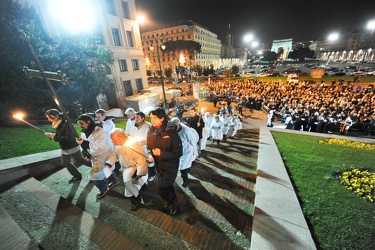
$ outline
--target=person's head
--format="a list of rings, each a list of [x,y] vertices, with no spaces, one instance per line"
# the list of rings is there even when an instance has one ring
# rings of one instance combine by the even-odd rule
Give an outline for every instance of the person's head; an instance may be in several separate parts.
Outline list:
[[[174,117],[171,119],[171,123],[173,123],[176,127],[178,130],[180,126],[180,119],[178,117]]]
[[[99,109],[95,111],[95,114],[96,118],[99,122],[103,122],[106,117],[106,111],[103,109]]]
[[[48,120],[48,121],[52,123],[57,121],[61,119],[62,118],[62,114],[56,109],[50,109],[45,112],[45,115]]]
[[[80,115],[77,119],[77,122],[80,128],[83,128],[81,129],[86,130],[91,126],[95,125],[95,121],[94,120],[90,115],[86,114],[84,114]]]
[[[193,116],[195,116],[197,112],[196,108],[192,108],[190,111],[190,114]]]
[[[153,127],[156,128],[160,128],[163,124],[167,122],[168,118],[163,108],[158,107],[150,111],[151,122]]]
[[[124,145],[128,138],[128,137],[123,129],[119,128],[116,128],[111,131],[110,136],[111,139],[113,144],[117,146],[119,146]]]
[[[140,111],[136,113],[135,118],[135,123],[139,125],[143,123],[145,120],[145,114],[141,111]]]
[[[129,108],[124,112],[127,117],[132,120],[135,118],[136,112],[133,108]]]

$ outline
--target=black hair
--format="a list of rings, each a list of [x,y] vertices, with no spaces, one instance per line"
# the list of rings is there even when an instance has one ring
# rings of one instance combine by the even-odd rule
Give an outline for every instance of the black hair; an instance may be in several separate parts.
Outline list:
[[[154,115],[158,117],[160,119],[164,117],[166,121],[168,120],[168,116],[166,115],[165,110],[159,107],[156,107],[156,108],[150,111],[150,114]]]
[[[144,112],[140,111],[135,114],[138,115],[143,119],[145,119],[145,115]]]
[[[60,118],[62,117],[62,113],[61,113],[56,109],[49,109],[49,111],[48,109],[45,113],[46,118],[47,116],[51,118]]]
[[[77,120],[81,120],[87,123],[89,121],[92,123],[90,124],[95,124],[95,121],[94,120],[90,115],[86,114],[81,114],[83,115],[78,116]]]
[[[99,109],[95,111],[95,114],[99,113],[103,116],[106,115],[106,111],[103,109]]]

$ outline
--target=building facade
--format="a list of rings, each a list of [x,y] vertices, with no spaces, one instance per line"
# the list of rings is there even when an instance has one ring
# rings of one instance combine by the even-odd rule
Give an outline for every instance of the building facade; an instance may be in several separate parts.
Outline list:
[[[375,35],[368,31],[364,31],[360,32],[350,32],[342,34],[339,39],[335,41],[319,40],[314,42],[310,44],[310,49],[315,51],[319,60],[336,61],[338,60],[343,61],[347,60],[360,62],[371,61],[375,60],[374,50],[375,44]]]
[[[107,75],[115,82],[116,95],[121,109],[126,108],[126,97],[137,95],[143,89],[148,87],[144,57],[140,35],[139,25],[136,20],[136,8],[134,0],[93,0],[87,2],[91,6],[83,6],[80,8],[87,8],[79,10],[84,15],[89,9],[93,11],[96,24],[96,33],[99,38],[97,45],[112,51],[115,61],[111,68],[111,74]],[[50,4],[57,1],[46,0],[22,0],[21,3],[26,3],[35,7],[41,18],[45,30],[47,34],[52,37],[60,37],[64,35],[66,31],[51,11]],[[103,102],[100,100],[102,97],[98,97],[99,107]]]
[[[146,69],[154,73],[159,71],[159,67],[157,49],[154,48],[157,40],[160,47],[164,42],[181,40],[194,41],[200,43],[202,52],[190,54],[185,51],[181,53],[178,57],[172,53],[163,52],[163,48],[160,48],[160,59],[163,73],[165,69],[169,68],[173,70],[177,66],[182,66],[188,68],[198,65],[205,67],[212,65],[215,67],[220,64],[220,55],[221,41],[216,37],[218,36],[208,29],[192,21],[184,21],[158,27],[154,29],[142,32],[141,36],[145,58]]]

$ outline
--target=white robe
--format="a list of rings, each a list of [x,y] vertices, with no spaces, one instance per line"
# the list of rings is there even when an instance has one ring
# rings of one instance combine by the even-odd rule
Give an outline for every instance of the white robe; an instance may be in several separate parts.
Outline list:
[[[212,139],[215,140],[222,140],[223,138],[223,134],[222,129],[223,125],[221,121],[219,120],[214,119],[212,123],[211,124],[211,129]]]
[[[128,137],[128,141],[123,145],[119,146],[113,145],[112,149],[109,155],[107,162],[112,165],[118,160],[121,166],[120,172],[123,172],[123,180],[125,184],[128,182],[131,180],[135,172],[138,176],[147,175],[147,167],[146,156],[142,147],[140,143],[132,138],[133,137]],[[139,195],[134,193],[128,189],[126,185],[125,185],[125,190],[124,194],[126,197],[137,196]],[[139,183],[133,183],[139,191],[141,186]]]
[[[194,129],[187,126],[181,123],[180,122],[181,129],[178,133],[182,143],[183,149],[183,153],[179,161],[179,169],[182,170],[186,169],[191,167],[192,163],[197,157],[197,144],[199,139],[199,135],[198,134]]]
[[[91,157],[92,167],[93,169],[97,168],[100,170],[96,172],[92,171],[90,173],[90,180],[101,180],[105,179],[105,176],[103,170],[105,167],[105,162],[107,159],[109,153],[110,147],[107,143],[106,140],[106,135],[102,127],[96,126],[94,130],[87,139],[84,133],[81,134],[81,137],[85,140],[89,141],[89,146],[88,153],[90,153]]]

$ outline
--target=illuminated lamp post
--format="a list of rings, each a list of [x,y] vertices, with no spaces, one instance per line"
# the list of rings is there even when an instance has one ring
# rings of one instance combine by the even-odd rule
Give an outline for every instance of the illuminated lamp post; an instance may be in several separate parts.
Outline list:
[[[166,110],[166,100],[165,86],[163,74],[162,70],[162,66],[160,58],[160,47],[163,51],[166,48],[164,44],[159,45],[159,42],[163,43],[163,39],[161,36],[157,36],[150,39],[152,45],[150,47],[150,51],[154,50],[154,48],[153,43],[155,42],[158,59],[159,69],[161,77],[162,90],[163,94],[163,109]]]
[[[247,34],[249,35],[245,35],[244,40],[246,44],[244,59],[247,63],[248,59],[248,52],[251,56],[250,43],[253,39],[253,35],[251,34]]]
[[[338,37],[339,39],[339,34],[337,33],[333,33],[328,36],[328,40],[331,44],[336,41],[337,41]],[[329,53],[328,59],[327,60],[326,65],[328,65],[331,57],[332,53]]]
[[[373,39],[374,35],[373,37],[373,32],[375,28],[375,20],[370,20],[367,24],[367,29],[371,30],[370,39],[369,49],[370,51],[372,47],[372,50],[375,46],[374,45]]]

